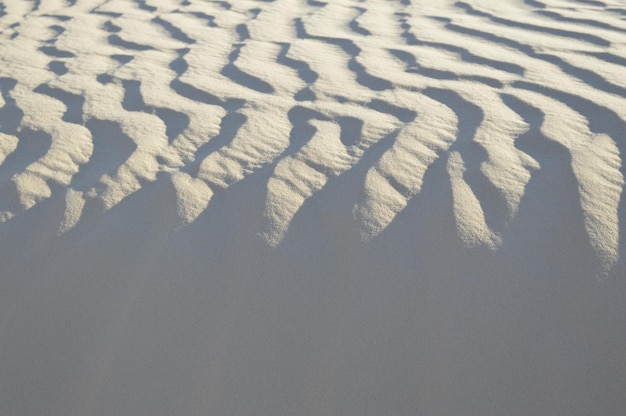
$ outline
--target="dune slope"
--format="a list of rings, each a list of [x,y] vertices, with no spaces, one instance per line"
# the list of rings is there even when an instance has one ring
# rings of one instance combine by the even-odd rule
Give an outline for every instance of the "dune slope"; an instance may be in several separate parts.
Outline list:
[[[621,415],[626,407],[626,200],[623,196],[626,146],[626,2],[622,0],[466,0],[334,0],[3,0],[0,7],[0,414],[15,415],[435,415]]]

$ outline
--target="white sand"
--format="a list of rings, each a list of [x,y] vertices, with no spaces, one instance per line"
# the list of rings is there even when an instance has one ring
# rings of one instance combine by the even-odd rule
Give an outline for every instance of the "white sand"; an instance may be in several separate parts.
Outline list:
[[[622,157],[626,151],[626,0],[255,0],[4,0],[0,5],[0,415],[103,416],[209,415],[214,416],[379,416],[626,415],[626,208]]]

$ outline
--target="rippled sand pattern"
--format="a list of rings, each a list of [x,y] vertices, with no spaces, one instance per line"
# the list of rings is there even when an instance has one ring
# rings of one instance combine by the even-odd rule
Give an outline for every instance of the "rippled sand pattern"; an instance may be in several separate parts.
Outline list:
[[[581,285],[618,284],[624,278],[626,200],[623,196],[626,146],[626,3],[622,0],[470,0],[466,1],[400,0],[231,0],[0,0],[0,231],[5,298],[25,299],[29,279],[53,288],[40,308],[29,329],[50,313],[50,325],[73,321],[79,332],[62,331],[48,343],[10,326],[24,307],[8,300],[0,311],[0,333],[19,334],[7,349],[19,363],[0,367],[12,393],[7,414],[254,414],[408,414],[414,415],[579,414],[559,399],[581,397],[582,385],[542,395],[560,362],[569,369],[557,380],[611,373],[608,383],[617,390],[626,386],[623,356],[616,370],[623,331],[608,336],[610,326],[592,328],[591,317],[620,321],[625,316],[617,299],[588,301],[586,318],[562,318],[561,337],[549,340],[550,324],[501,329],[496,321],[480,325],[480,305],[534,293],[534,303],[507,310],[503,322],[515,322],[517,312],[536,323],[532,309],[565,315],[576,310],[575,292],[560,292],[570,279]],[[175,360],[165,383],[137,389],[135,383],[149,379],[151,358],[133,359],[146,345],[129,341],[145,319],[151,329],[143,340],[159,338],[147,312],[159,301],[143,292],[161,293],[149,276],[199,277],[225,275],[207,297],[207,309],[163,317],[173,328],[207,312],[216,347],[210,368],[195,373],[193,362],[201,355],[191,342],[175,351],[191,353],[195,360]],[[500,360],[511,345],[527,345],[515,363],[537,357],[529,373],[500,384],[486,376],[477,385],[500,392],[495,403],[471,398],[466,382],[480,375],[480,363],[460,368],[437,360],[439,348],[452,342],[465,313],[447,306],[467,301],[472,312],[465,325],[482,327],[482,335],[541,334],[538,343],[510,339],[495,349]],[[435,360],[414,365],[429,376],[418,382],[391,355],[375,366],[377,347],[358,349],[366,327],[356,316],[434,337],[417,356]],[[424,301],[419,332],[409,324],[388,308],[380,321],[364,307],[414,290],[442,301]],[[292,339],[309,364],[298,364],[292,349],[266,340],[273,329],[281,340],[290,333],[269,317],[279,309],[299,316],[276,321],[303,329],[312,315],[311,331],[327,341],[307,347]],[[576,361],[599,372],[566,365],[578,352],[559,345],[572,333],[587,334],[602,345],[603,363]],[[224,346],[238,344],[236,333],[248,342],[266,339],[253,372],[226,364],[248,359],[242,347],[230,355]],[[36,353],[32,339],[47,345],[70,345],[57,361],[29,371],[27,364]],[[35,404],[25,406],[18,376],[48,371],[61,378],[56,388],[50,378],[36,385]],[[165,409],[137,404],[110,383],[117,376],[144,400],[164,395]],[[469,302],[462,294],[478,276],[489,276],[486,291]],[[82,321],[79,309],[57,310],[51,293],[63,302],[96,303]],[[534,291],[556,275],[557,307]],[[177,369],[202,381],[185,381],[188,391],[180,398],[172,393]],[[187,302],[203,291],[196,283],[167,299]],[[468,348],[470,357],[483,357],[477,342],[467,347],[443,347],[442,358]],[[606,409],[625,409],[626,402],[604,389]],[[71,363],[82,339],[90,346],[79,361],[93,365],[90,370]],[[271,291],[277,287],[301,303],[304,312]],[[412,357],[406,337],[390,353]],[[244,322],[252,317],[267,333],[254,335]],[[91,325],[103,325],[101,335],[77,336]],[[345,398],[333,394],[345,385],[359,385]],[[387,381],[357,381],[381,372]],[[142,362],[136,374],[120,363]],[[166,347],[156,346],[154,357],[166,356]],[[381,403],[361,394],[381,392]],[[222,302],[248,305],[245,313]],[[462,289],[447,283],[463,276]],[[229,333],[222,325],[249,329]],[[338,363],[344,363],[348,375],[339,375]],[[503,289],[508,278],[520,287]],[[276,370],[270,385],[261,380]],[[96,275],[104,292],[94,290]],[[367,361],[366,370],[349,372]],[[279,349],[287,364],[276,362]],[[19,353],[19,344],[34,350]],[[567,357],[554,358],[562,347]]]
[[[90,203],[107,211],[151,181],[170,179],[176,189],[181,223],[191,223],[207,208],[216,189],[226,189],[265,168],[273,170],[267,184],[263,238],[272,246],[279,245],[300,207],[330,182],[358,166],[368,172],[357,184],[362,193],[354,202],[354,217],[365,241],[377,237],[422,189],[426,173],[438,162],[445,164],[459,237],[468,248],[483,245],[497,250],[511,220],[517,216],[530,181],[547,164],[567,165],[579,191],[578,199],[589,241],[607,269],[619,258],[619,218],[623,179],[622,156],[626,126],[626,28],[619,2],[531,1],[492,5],[488,1],[435,3],[431,2],[342,1],[329,3],[310,1],[59,1],[7,2],[2,11],[0,86],[4,103],[0,111],[2,200],[1,217],[6,222],[48,198],[66,198],[67,207],[59,229],[63,233],[80,223],[82,210]],[[555,149],[553,157],[541,162],[545,145]]]
[[[619,258],[619,215],[623,183],[622,154],[625,131],[626,28],[619,2],[523,2],[494,6],[486,1],[458,2],[432,6],[429,2],[367,2],[239,1],[234,3],[206,1],[51,1],[8,2],[3,7],[0,82],[4,104],[1,110],[3,198],[1,216],[5,222],[47,198],[64,196],[68,204],[59,230],[64,233],[79,223],[84,206],[94,203],[106,211],[159,176],[173,181],[182,223],[191,223],[207,208],[216,189],[225,189],[268,167],[273,171],[268,179],[263,236],[271,246],[279,245],[300,207],[333,180],[358,166],[368,169],[358,186],[362,191],[354,206],[354,217],[365,241],[378,236],[422,189],[425,173],[439,160],[446,164],[459,239],[470,248],[482,245],[497,250],[511,220],[515,218],[533,175],[541,169],[542,146],[551,145],[561,156],[545,163],[567,164],[578,189],[585,229],[597,256],[609,269]]]

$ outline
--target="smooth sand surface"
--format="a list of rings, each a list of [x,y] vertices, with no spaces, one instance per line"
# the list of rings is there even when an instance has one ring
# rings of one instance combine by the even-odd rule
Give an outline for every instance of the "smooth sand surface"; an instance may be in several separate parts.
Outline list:
[[[623,196],[626,146],[626,0],[225,0],[3,0],[0,7],[0,414],[62,416],[523,416],[620,416],[626,413],[626,200]]]

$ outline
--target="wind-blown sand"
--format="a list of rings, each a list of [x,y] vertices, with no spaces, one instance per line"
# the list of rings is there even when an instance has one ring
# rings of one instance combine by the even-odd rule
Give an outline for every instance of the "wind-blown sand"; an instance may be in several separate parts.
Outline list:
[[[0,8],[0,415],[95,415],[378,416],[623,415],[626,410],[626,200],[623,196],[626,146],[626,1],[620,0],[360,0],[228,0],[4,0]]]

